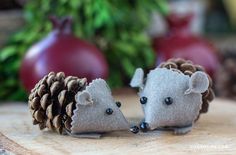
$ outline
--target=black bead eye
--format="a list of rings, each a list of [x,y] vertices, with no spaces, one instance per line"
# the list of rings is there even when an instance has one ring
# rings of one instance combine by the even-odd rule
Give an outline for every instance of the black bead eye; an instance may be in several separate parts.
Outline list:
[[[146,104],[147,102],[147,97],[141,97],[140,100],[141,105],[142,104]]]
[[[111,115],[113,112],[114,111],[110,108],[109,108],[107,109],[106,110],[106,114]]]
[[[121,102],[117,101],[116,103],[117,107],[119,107],[120,109],[121,105]]]
[[[140,124],[140,128],[142,132],[147,132],[149,129],[149,124],[145,122],[143,122]]]
[[[171,105],[173,103],[173,99],[171,97],[167,97],[164,99],[164,103],[167,105]]]

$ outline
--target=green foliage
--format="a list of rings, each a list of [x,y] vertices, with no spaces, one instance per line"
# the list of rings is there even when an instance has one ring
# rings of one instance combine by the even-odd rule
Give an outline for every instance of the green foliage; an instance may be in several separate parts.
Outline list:
[[[55,15],[59,17],[67,16],[71,16],[74,22],[73,29],[77,36],[95,44],[103,51],[108,61],[110,68],[110,75],[108,81],[111,87],[119,87],[125,85],[131,77],[136,67],[148,68],[154,64],[154,57],[151,45],[150,38],[146,35],[145,30],[150,21],[150,14],[154,11],[159,10],[163,13],[167,12],[166,4],[164,0],[153,0],[149,1],[141,0],[56,0],[34,0],[29,2],[24,8],[25,12],[26,25],[24,29],[16,34],[10,39],[8,44],[4,49],[0,51],[0,100],[11,99],[25,99],[26,96],[20,84],[19,79],[18,72],[21,60],[25,52],[31,45],[42,38],[51,31],[52,27],[48,19],[48,15]]]

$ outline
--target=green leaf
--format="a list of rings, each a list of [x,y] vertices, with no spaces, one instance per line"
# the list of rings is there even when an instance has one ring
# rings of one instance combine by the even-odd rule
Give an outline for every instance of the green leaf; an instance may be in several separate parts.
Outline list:
[[[129,42],[119,41],[115,43],[114,42],[114,46],[117,50],[117,52],[121,52],[123,55],[127,55],[132,56],[136,55],[135,47],[131,44]]]
[[[163,15],[167,15],[170,11],[169,5],[168,4],[166,0],[158,0],[158,6],[159,12],[163,14]]]
[[[27,100],[27,92],[26,94],[25,90],[21,89],[18,89],[16,92],[11,94],[8,98],[8,100],[16,101],[17,100],[22,100],[26,102]]]
[[[70,0],[69,3],[71,8],[75,9],[79,7],[82,3],[82,1],[78,0]]]
[[[153,50],[151,49],[149,50],[144,51],[144,56],[145,54],[144,59],[145,57],[146,66],[144,67],[149,67],[153,65],[154,65],[155,55]]]
[[[16,47],[12,46],[9,46],[5,48],[0,52],[0,61],[4,61],[11,56],[12,56],[18,52],[15,51],[17,51]]]
[[[122,63],[123,68],[128,76],[128,77],[132,77],[133,72],[134,74],[135,66],[133,66],[133,65],[129,59],[124,59],[123,58]]]
[[[25,31],[21,31],[17,33],[12,37],[10,39],[11,42],[19,42],[23,40],[24,40],[24,39],[26,35]]]
[[[117,88],[121,86],[123,84],[120,72],[117,72],[113,71],[112,73],[112,70],[108,79],[107,78],[108,85],[112,88]]]
[[[29,44],[30,42],[30,44],[34,42],[34,41],[38,39],[39,35],[37,31],[33,31],[29,33],[28,33],[27,37],[24,39],[25,43]]]

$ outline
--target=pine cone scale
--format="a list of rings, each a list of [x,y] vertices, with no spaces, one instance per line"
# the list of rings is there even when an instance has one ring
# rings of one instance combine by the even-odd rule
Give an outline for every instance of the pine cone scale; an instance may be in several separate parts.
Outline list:
[[[47,106],[49,105],[51,101],[50,102],[49,94],[44,94],[41,99],[40,102],[40,104],[44,111],[45,109],[46,111]]]
[[[34,109],[39,109],[40,105],[40,101],[39,97],[35,97],[31,102],[31,108]]]
[[[44,116],[44,112],[41,110],[37,110],[36,112],[35,110],[34,117],[37,121],[41,123],[42,121],[43,123]]]

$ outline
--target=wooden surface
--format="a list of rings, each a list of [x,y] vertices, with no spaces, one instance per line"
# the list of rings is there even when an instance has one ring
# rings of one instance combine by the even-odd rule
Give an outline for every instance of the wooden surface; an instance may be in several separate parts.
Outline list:
[[[141,133],[136,135],[126,132],[117,132],[106,134],[100,139],[79,139],[64,135],[60,135],[47,131],[39,131],[38,127],[32,125],[28,109],[26,104],[0,104],[0,155],[3,149],[16,154],[48,154],[52,155],[67,154],[133,154],[166,154],[221,154],[236,154],[236,102],[221,99],[217,99],[211,103],[209,113],[203,115],[194,127],[193,131],[186,135],[182,136],[173,135],[172,132],[156,131],[145,133]],[[138,98],[134,95],[123,96],[119,95],[115,99],[122,101],[122,110],[129,119],[133,121],[137,121],[143,116],[138,102]]]

